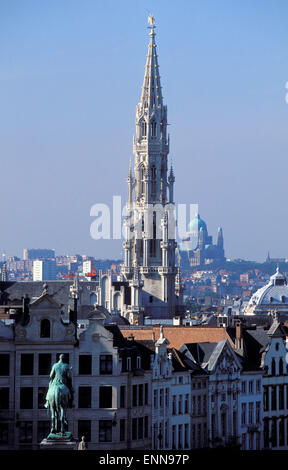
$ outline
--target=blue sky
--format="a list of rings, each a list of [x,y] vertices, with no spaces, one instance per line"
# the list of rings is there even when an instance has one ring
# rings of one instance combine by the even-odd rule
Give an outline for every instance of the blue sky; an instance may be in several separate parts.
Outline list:
[[[227,257],[264,260],[269,249],[272,257],[288,257],[287,177],[288,173],[288,105],[285,100],[285,84],[288,79],[288,4],[286,0],[183,1],[93,0],[0,0],[0,142],[1,169],[0,202],[2,220],[0,251],[21,256],[23,247],[52,247],[59,253],[85,253],[99,257],[121,257],[120,241],[94,241],[90,235],[90,207],[97,202],[111,204],[113,195],[121,195],[124,203],[127,195],[126,177],[132,152],[136,105],[140,97],[148,43],[147,16],[152,10],[157,22],[156,36],[164,100],[168,107],[170,150],[176,175],[175,194],[176,203],[198,203],[201,217],[206,221],[210,234],[216,237],[217,227],[222,225]]]

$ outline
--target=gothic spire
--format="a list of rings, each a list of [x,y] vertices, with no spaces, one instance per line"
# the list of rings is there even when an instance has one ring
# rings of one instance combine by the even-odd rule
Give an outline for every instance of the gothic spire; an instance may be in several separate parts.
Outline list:
[[[155,34],[155,20],[153,15],[148,16],[148,20],[150,31],[149,35],[150,37],[150,41],[148,47],[148,51],[146,63],[145,68],[145,73],[143,82],[141,100],[142,107],[146,110],[152,111],[154,106],[158,107],[159,106],[161,107],[163,103],[162,98],[162,92],[161,88],[159,71],[158,58],[156,49]]]

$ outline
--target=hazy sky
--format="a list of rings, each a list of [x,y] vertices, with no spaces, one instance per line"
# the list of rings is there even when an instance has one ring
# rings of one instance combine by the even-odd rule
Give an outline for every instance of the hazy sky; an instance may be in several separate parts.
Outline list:
[[[227,257],[264,260],[269,249],[272,257],[288,257],[288,216],[287,212],[288,172],[288,105],[285,100],[288,77],[288,0],[177,0],[140,1],[136,0],[0,0],[0,129],[1,181],[0,188],[1,220],[0,251],[21,256],[24,247],[55,248],[57,253],[84,253],[99,257],[122,257],[120,241],[94,241],[90,235],[90,207],[96,203],[111,204],[113,195],[121,195],[125,204],[127,193],[126,179],[132,148],[135,120],[135,108],[140,96],[148,43],[147,16],[152,10],[157,22],[156,37],[164,99],[168,107],[170,151],[175,171],[175,203],[198,203],[200,216],[206,221],[210,233],[215,239],[218,226],[222,226]]]

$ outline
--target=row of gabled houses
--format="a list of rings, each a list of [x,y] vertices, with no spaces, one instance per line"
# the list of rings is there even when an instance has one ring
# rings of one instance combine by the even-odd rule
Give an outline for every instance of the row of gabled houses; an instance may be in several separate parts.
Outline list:
[[[245,329],[239,320],[233,327],[133,326],[116,323],[102,307],[91,308],[84,323],[80,324],[71,308],[69,319],[63,315],[61,306],[44,290],[42,295],[14,310],[9,320],[0,320],[0,449],[38,449],[43,438],[47,437],[50,427],[50,417],[44,405],[51,367],[62,352],[72,369],[74,396],[74,407],[68,410],[69,429],[77,440],[84,434],[91,450],[162,449],[182,450],[228,446],[248,450],[288,448],[288,377],[286,355],[286,330],[276,315],[269,329],[251,327]]]

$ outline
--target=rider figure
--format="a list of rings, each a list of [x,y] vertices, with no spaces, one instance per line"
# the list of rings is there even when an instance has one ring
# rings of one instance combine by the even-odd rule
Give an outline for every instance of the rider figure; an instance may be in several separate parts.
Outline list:
[[[62,385],[66,385],[69,390],[70,394],[69,407],[72,407],[73,397],[72,378],[71,374],[71,370],[68,364],[64,362],[64,354],[60,354],[58,362],[54,364],[51,371],[50,376],[49,388],[46,397],[45,409],[49,407],[49,394],[54,387],[56,388]]]

